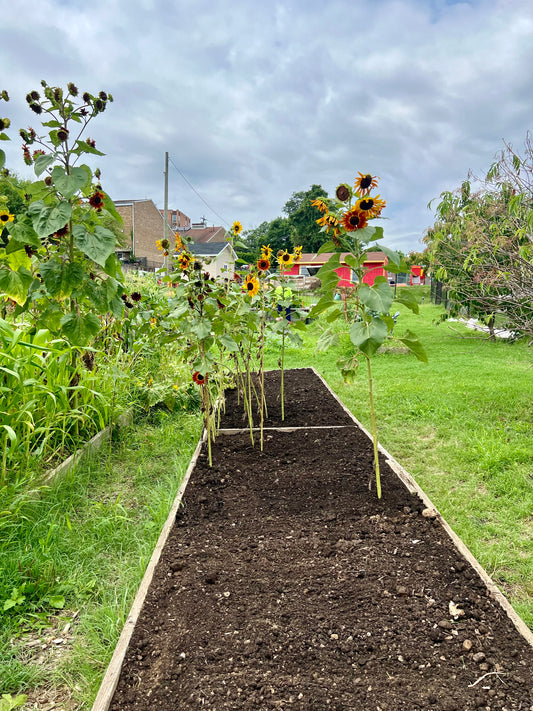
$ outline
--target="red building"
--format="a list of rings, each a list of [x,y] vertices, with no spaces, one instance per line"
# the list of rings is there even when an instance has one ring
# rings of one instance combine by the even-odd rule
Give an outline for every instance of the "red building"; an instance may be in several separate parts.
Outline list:
[[[315,276],[318,269],[328,261],[333,253],[324,253],[319,255],[315,254],[302,254],[299,262],[293,265],[291,269],[284,272],[289,276]],[[363,282],[372,286],[377,276],[383,276],[387,277],[387,272],[385,268],[387,261],[386,255],[381,251],[367,253],[363,267],[365,271],[363,278]],[[344,261],[347,253],[341,253],[340,258],[341,266],[335,270],[339,276],[338,288],[342,288],[354,286],[353,276],[353,271],[349,265]]]
[[[425,285],[425,281],[426,277],[424,268],[420,266],[411,266],[411,270],[410,283],[412,285]]]

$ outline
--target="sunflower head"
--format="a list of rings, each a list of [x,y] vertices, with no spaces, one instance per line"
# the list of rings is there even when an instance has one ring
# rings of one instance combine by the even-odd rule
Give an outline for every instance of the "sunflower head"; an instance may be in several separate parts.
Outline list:
[[[259,282],[257,278],[252,274],[248,274],[245,279],[243,284],[243,288],[247,294],[253,297],[258,294],[259,288]]]
[[[270,260],[263,256],[257,261],[257,267],[260,272],[267,272],[270,267]]]
[[[367,215],[363,212],[356,209],[351,209],[343,214],[342,219],[342,224],[345,230],[349,232],[354,230],[361,229],[367,225]]]
[[[178,252],[184,249],[184,245],[179,234],[175,232],[175,250]]]
[[[8,222],[13,222],[14,220],[14,216],[5,209],[4,208],[0,208],[0,225],[3,226]]]
[[[234,236],[238,235],[242,232],[243,228],[242,224],[238,221],[235,221],[232,225],[231,230]]]
[[[371,190],[377,187],[379,178],[370,174],[363,174],[359,172],[358,175],[359,176],[355,181],[354,189],[360,196],[364,196],[369,194]]]
[[[104,205],[105,195],[102,191],[96,190],[93,195],[89,199],[89,204],[99,212],[101,211]]]
[[[378,194],[375,198],[370,196],[364,197],[358,200],[355,206],[355,209],[365,213],[368,219],[374,218],[379,216],[382,210],[386,205],[386,201],[382,200]]]
[[[198,371],[197,371],[192,374],[192,377],[193,381],[199,385],[203,385],[207,382],[208,378],[208,374],[203,374]]]
[[[192,259],[191,255],[188,255],[190,254],[183,252],[178,258],[178,263],[181,270],[184,271],[188,269],[191,263]]]
[[[286,250],[278,254],[278,263],[281,268],[285,269],[291,266],[294,260],[294,256]]]
[[[339,201],[346,202],[351,196],[351,192],[350,187],[346,184],[340,184],[336,189],[335,195]]]
[[[330,211],[326,203],[320,198],[317,198],[310,202],[312,206],[317,208],[321,213],[326,214]]]
[[[294,249],[293,255],[295,263],[300,261],[302,253],[303,247],[301,246],[296,246]]]
[[[269,260],[270,259],[272,254],[272,250],[269,244],[267,246],[263,245],[261,248],[261,258]]]

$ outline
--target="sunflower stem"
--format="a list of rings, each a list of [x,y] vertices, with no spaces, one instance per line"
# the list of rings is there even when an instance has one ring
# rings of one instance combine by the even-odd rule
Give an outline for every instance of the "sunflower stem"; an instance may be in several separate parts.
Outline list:
[[[373,385],[371,365],[370,357],[366,356],[369,390],[369,401],[371,417],[372,436],[373,440],[374,459],[376,486],[376,488],[378,499],[381,499],[381,487],[379,461],[378,444],[377,430],[373,394]],[[369,480],[369,487],[371,482]]]

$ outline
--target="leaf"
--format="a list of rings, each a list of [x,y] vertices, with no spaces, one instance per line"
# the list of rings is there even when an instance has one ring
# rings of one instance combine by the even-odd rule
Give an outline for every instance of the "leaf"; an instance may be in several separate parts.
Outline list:
[[[412,351],[417,358],[419,360],[427,363],[428,361],[427,355],[423,346],[418,339],[415,334],[408,330],[407,330],[404,335],[398,339],[408,348]]]
[[[316,318],[319,314],[335,305],[336,302],[333,300],[329,294],[321,297],[318,303],[314,305],[309,313],[309,318]]]
[[[22,307],[26,301],[29,287],[32,281],[31,274],[27,273],[26,270],[22,269],[15,271],[5,268],[0,268],[0,291]]]
[[[85,273],[82,266],[75,262],[66,264],[59,260],[52,259],[39,265],[39,270],[47,290],[50,296],[60,299],[68,298],[76,288],[80,287],[85,279]]]
[[[5,165],[5,161],[6,157],[5,153],[1,148],[0,151],[0,170]]]
[[[377,239],[381,239],[383,236],[383,228],[381,227],[368,226],[356,231],[357,238],[361,243],[366,244]]]
[[[329,240],[322,244],[317,253],[319,255],[329,252],[335,252],[336,247],[335,243],[331,240]]]
[[[10,242],[10,249],[6,250],[7,256],[7,262],[12,270],[17,271],[21,266],[28,270],[31,270],[31,260],[26,253],[23,245],[19,245],[18,250],[13,248],[18,244],[15,242]]]
[[[48,600],[51,606],[56,609],[63,609],[65,605],[65,600],[64,596],[60,595],[52,595],[48,597]],[[71,528],[71,526],[68,527]]]
[[[224,334],[219,337],[218,342],[229,352],[234,352],[238,351],[238,345],[232,337],[227,334]]]
[[[322,333],[317,342],[316,348],[317,352],[322,352],[328,350],[332,346],[337,345],[338,341],[338,334],[329,329]]]
[[[386,339],[388,331],[386,323],[381,319],[376,317],[369,323],[362,321],[354,323],[350,330],[350,339],[355,346],[368,357],[373,355]]]
[[[22,707],[26,703],[27,699],[27,695],[23,694],[19,694],[14,697],[10,694],[2,694],[2,698],[0,700],[0,711],[11,711],[16,708]]]
[[[10,236],[20,244],[32,246],[37,248],[41,247],[41,240],[35,232],[30,222],[26,219],[21,220],[17,219],[17,222],[10,225]]]
[[[388,258],[389,262],[391,262],[396,265],[399,265],[401,261],[401,256],[395,251],[381,244],[378,244],[374,246],[381,251],[385,253]]]
[[[34,170],[36,175],[39,176],[46,170],[51,163],[53,163],[56,157],[56,154],[41,154],[36,157],[34,164]]]
[[[413,313],[418,314],[419,312],[419,304],[417,299],[415,295],[410,291],[406,289],[401,289],[398,294],[395,298],[395,301],[404,305],[410,309]]]
[[[75,311],[63,315],[61,319],[61,324],[62,332],[67,340],[73,345],[80,346],[86,346],[99,331],[101,326],[100,321],[97,316],[91,313],[83,315],[79,314]]]
[[[72,168],[69,175],[62,166],[55,166],[51,173],[51,177],[58,192],[62,194],[64,198],[71,198],[91,180],[91,172],[85,166]]]
[[[108,257],[114,253],[116,242],[115,235],[109,230],[100,225],[96,225],[93,232],[88,231],[85,225],[81,224],[76,224],[73,229],[74,242],[77,248],[79,249],[87,256],[102,267],[105,267]]]
[[[353,254],[350,253],[345,255],[344,259],[345,263],[353,269],[356,270],[360,269],[362,265],[361,264]]]
[[[393,291],[387,283],[381,281],[371,287],[365,283],[361,284],[358,290],[358,296],[360,301],[370,310],[383,314],[388,313],[393,300]]]
[[[42,200],[40,200],[30,204],[28,211],[32,219],[32,223],[35,230],[39,237],[47,237],[66,225],[72,215],[72,207],[67,201],[63,200],[52,207],[48,207]]]
[[[97,149],[86,142],[82,140],[77,140],[76,147],[73,152],[77,153],[79,156],[83,152],[101,156],[104,156],[105,154]]]

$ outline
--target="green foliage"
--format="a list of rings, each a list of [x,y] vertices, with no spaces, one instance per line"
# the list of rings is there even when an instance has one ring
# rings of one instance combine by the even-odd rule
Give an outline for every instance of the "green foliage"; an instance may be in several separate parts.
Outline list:
[[[316,210],[311,206],[311,201],[317,198],[327,197],[327,192],[319,185],[313,184],[308,190],[304,191],[294,192],[284,206],[283,211],[287,216],[287,221],[290,229],[291,241],[291,246],[294,247],[300,245],[306,253],[315,253],[323,242],[323,237],[316,222]]]

